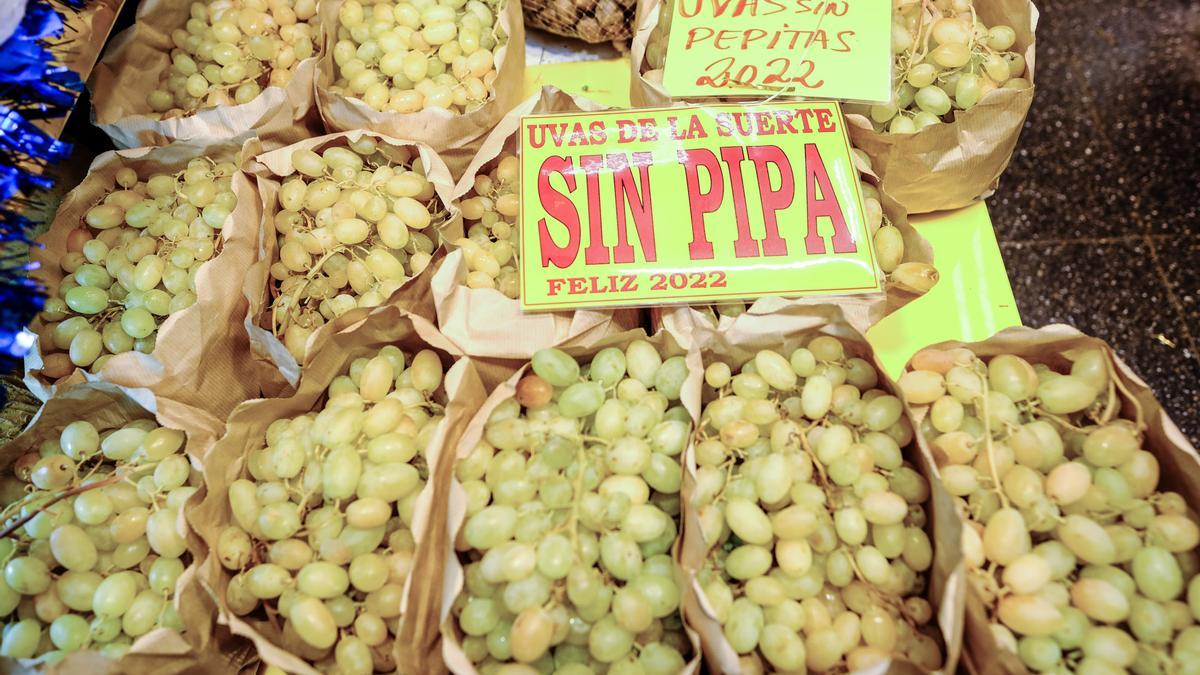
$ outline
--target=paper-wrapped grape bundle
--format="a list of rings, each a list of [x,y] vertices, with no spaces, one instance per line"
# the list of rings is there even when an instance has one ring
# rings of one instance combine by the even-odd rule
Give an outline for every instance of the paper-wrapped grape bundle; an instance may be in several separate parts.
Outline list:
[[[895,53],[893,100],[883,106],[846,105],[852,144],[869,154],[882,181],[881,187],[913,213],[959,208],[991,192],[1010,159],[1033,98],[1034,32],[1038,13],[1029,0],[896,0],[893,4],[892,48]]]
[[[449,0],[441,2],[330,0],[323,3],[319,11],[328,34],[318,80],[318,95],[325,124],[332,129],[366,129],[427,144],[444,157],[456,177],[473,155],[482,136],[520,99],[524,64],[524,38],[519,4],[505,0]]]
[[[42,399],[50,396],[56,382],[99,379],[127,386],[150,387],[157,393],[222,414],[257,392],[256,384],[237,372],[237,363],[245,354],[249,343],[236,327],[241,283],[256,251],[258,210],[249,180],[237,170],[238,156],[231,145],[202,147],[179,144],[165,148],[153,148],[106,153],[95,161],[83,183],[67,197],[32,258],[42,266],[34,273],[49,289],[49,298],[31,329],[38,333],[38,350],[26,357],[26,382]]]
[[[257,273],[265,272],[268,298],[253,297],[251,315],[261,310],[263,333],[251,333],[258,350],[267,352],[294,385],[296,364],[301,364],[313,348],[314,334],[325,335],[336,328],[324,328],[354,310],[379,306],[428,268],[441,238],[440,229],[457,225],[457,214],[449,208],[450,179],[439,159],[430,150],[361,131],[321,137],[258,156],[255,160],[268,231],[275,234]]]
[[[684,589],[671,553],[679,531],[681,465],[693,421],[678,400],[695,381],[682,355],[669,356],[665,338],[652,342],[632,336],[577,358],[553,347],[536,352],[532,364],[491,395],[462,438],[451,494],[451,514],[463,508],[461,528],[452,520],[457,558],[447,579],[453,605],[443,610],[443,653],[452,672],[639,672],[668,674],[693,671],[695,649],[683,625],[680,610]]]
[[[204,140],[254,137],[283,144],[303,138],[315,112],[313,86],[317,55],[323,44],[315,0],[200,0],[188,3],[145,2],[140,5],[135,26],[116,38],[106,57],[98,64],[91,85],[98,124],[119,146],[130,147],[181,140],[199,142]]]
[[[199,484],[198,454],[219,433],[220,423],[199,411],[171,403],[172,414],[187,418],[192,434],[162,424],[129,395],[144,396],[110,385],[86,384],[67,388],[48,403],[32,427],[0,450],[8,469],[0,482],[0,491],[5,497],[0,544],[4,564],[0,587],[0,612],[4,625],[0,656],[52,664],[65,660],[64,668],[84,668],[98,656],[134,671],[161,665],[163,657],[194,666],[203,661],[180,636],[185,624],[176,607],[176,588],[191,559],[181,512]]]
[[[305,370],[297,393],[290,398],[258,400],[240,407],[229,420],[229,433],[211,450],[205,502],[188,515],[212,552],[202,571],[202,583],[221,599],[222,617],[235,634],[251,638],[264,662],[294,673],[337,672],[350,675],[392,671],[398,663],[420,663],[423,656],[414,650],[411,621],[423,621],[406,613],[409,581],[421,538],[428,528],[430,490],[424,490],[453,421],[446,418],[468,361],[452,364],[444,342],[429,323],[387,307],[352,332],[339,333]]]
[[[693,598],[685,610],[689,622],[701,635],[707,661],[719,672],[855,671],[905,661],[928,671],[952,672],[959,653],[962,580],[959,552],[933,543],[961,528],[953,513],[938,505],[944,497],[913,437],[913,426],[902,402],[872,363],[866,342],[830,307],[789,305],[764,314],[758,306],[716,328],[699,324],[691,335],[693,367],[704,367],[703,407],[682,490],[693,518],[685,528],[680,559],[693,582]]]
[[[117,189],[87,211],[82,224],[68,235],[68,253],[59,263],[65,276],[55,295],[48,299],[42,311],[46,349],[44,371],[50,377],[67,375],[73,366],[99,372],[112,356],[134,350],[147,354],[153,352],[159,320],[196,304],[196,276],[201,266],[219,252],[222,227],[238,202],[231,185],[237,161],[216,162],[197,157],[182,172],[154,174],[142,182],[134,170],[125,166],[116,172]]]
[[[924,413],[921,430],[938,463],[940,476],[966,522],[961,542],[973,592],[968,607],[969,662],[977,670],[1097,673],[1122,672],[1148,673],[1191,672],[1200,649],[1196,602],[1200,595],[1200,530],[1195,513],[1197,454],[1165,416],[1149,392],[1102,343],[1060,325],[1041,330],[1010,329],[982,343],[931,349],[918,353],[900,382],[906,397]]]
[[[536,350],[565,342],[593,341],[638,326],[637,310],[598,311],[582,309],[571,312],[522,312],[519,303],[519,237],[520,163],[517,152],[519,126],[522,115],[599,109],[594,103],[547,86],[506,115],[489,134],[455,188],[456,202],[463,215],[462,236],[447,239],[451,251],[430,280],[440,330],[468,355],[528,359]]]

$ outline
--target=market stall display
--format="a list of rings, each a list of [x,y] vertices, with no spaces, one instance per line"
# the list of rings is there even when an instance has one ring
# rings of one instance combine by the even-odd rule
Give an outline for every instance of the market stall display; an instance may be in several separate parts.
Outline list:
[[[25,381],[44,403],[28,429],[0,449],[0,657],[45,672],[461,673],[474,675],[879,672],[1190,673],[1200,656],[1200,459],[1140,382],[1104,343],[1064,327],[1007,330],[985,341],[882,354],[863,335],[937,288],[941,260],[908,215],[964,206],[994,191],[1033,98],[1035,8],[1028,0],[890,0],[857,12],[889,33],[890,50],[856,65],[890,100],[801,100],[802,78],[763,77],[752,63],[704,97],[670,95],[668,68],[686,53],[670,39],[704,4],[641,0],[634,18],[624,0],[146,0],[92,77],[96,123],[126,150],[102,154],[63,204],[33,257],[48,296],[31,329]],[[605,108],[586,98],[587,82],[522,98],[527,22],[592,42],[630,37],[631,109]],[[729,4],[712,4],[714,50],[720,28]],[[762,37],[739,23],[741,50]],[[845,21],[845,2],[819,9]]]

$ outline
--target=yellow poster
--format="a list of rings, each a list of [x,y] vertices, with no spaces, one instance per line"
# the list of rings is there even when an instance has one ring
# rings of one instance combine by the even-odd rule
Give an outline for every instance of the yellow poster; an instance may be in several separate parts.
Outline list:
[[[885,103],[891,98],[892,53],[891,46],[891,0],[677,0],[664,4],[663,11],[672,11],[663,82],[667,91],[674,97],[737,96],[765,97],[772,94]]]
[[[839,106],[831,102],[782,102],[765,104],[629,110],[524,117],[521,130],[521,304],[528,310],[750,299],[761,296],[843,295],[879,292],[881,288],[863,210],[861,192]]]

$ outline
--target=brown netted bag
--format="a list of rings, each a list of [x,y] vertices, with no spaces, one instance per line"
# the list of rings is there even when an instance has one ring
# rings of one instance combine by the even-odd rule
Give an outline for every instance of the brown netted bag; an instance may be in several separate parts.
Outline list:
[[[560,35],[578,38],[590,43],[598,43],[629,39],[633,35],[636,0],[529,0],[523,4],[525,19],[529,25]]]

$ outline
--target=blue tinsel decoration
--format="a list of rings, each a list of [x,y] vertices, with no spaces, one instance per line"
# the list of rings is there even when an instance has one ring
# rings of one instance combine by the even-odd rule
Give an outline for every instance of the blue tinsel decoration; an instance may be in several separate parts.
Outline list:
[[[69,113],[84,86],[79,76],[59,63],[48,47],[48,40],[60,37],[66,28],[60,9],[47,0],[29,0],[25,14],[14,32],[0,47],[0,367],[10,364],[4,361],[22,358],[32,344],[31,335],[23,329],[42,307],[44,290],[27,275],[34,266],[24,253],[32,243],[30,233],[34,225],[23,213],[38,193],[51,187],[54,181],[41,172],[51,164],[61,161],[69,155],[71,146],[47,135],[29,120],[59,118]],[[81,8],[87,0],[57,0],[63,11],[73,11]]]

